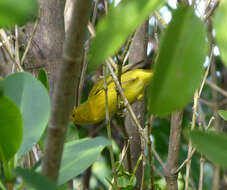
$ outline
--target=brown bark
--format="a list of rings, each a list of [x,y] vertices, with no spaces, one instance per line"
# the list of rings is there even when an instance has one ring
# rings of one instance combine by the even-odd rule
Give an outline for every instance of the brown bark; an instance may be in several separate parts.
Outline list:
[[[129,50],[129,62],[130,64],[140,62],[138,61],[145,60],[145,59],[147,55],[148,31],[148,24],[147,22],[141,26],[136,32],[132,43]],[[135,166],[143,150],[141,140],[140,134],[132,119],[128,113],[127,113],[125,122],[126,130],[127,130],[130,141],[130,149],[134,151],[131,151],[131,160],[132,166]],[[144,102],[142,101],[136,101],[132,106],[133,110],[139,121],[141,124],[143,121],[143,116],[145,109]],[[142,183],[143,170],[142,163],[142,161],[136,173],[136,177],[137,181],[136,189],[139,189]]]
[[[59,0],[39,0],[40,11],[39,18],[39,23],[31,44],[30,48],[24,63],[25,69],[28,68],[30,72],[37,73],[40,68],[39,66],[46,68],[49,78],[50,88],[50,93],[53,93],[54,86],[56,79],[56,67],[60,64],[61,60],[63,44],[64,39],[65,35],[64,20],[64,11],[65,1]],[[24,48],[27,44],[33,29],[34,23],[30,24],[27,24],[20,33],[20,44],[22,44]]]
[[[169,143],[168,154],[166,167],[164,173],[165,171],[165,177],[167,185],[167,190],[178,190],[177,179],[179,174],[175,173],[176,168],[177,170],[178,165],[179,155],[180,141],[182,128],[181,124],[182,124],[183,111],[178,111],[180,112],[176,112],[172,113],[171,120],[171,125]]]
[[[75,97],[75,89],[78,89],[81,67],[83,60],[83,48],[86,37],[87,31],[87,26],[90,13],[90,9],[92,1],[90,0],[85,0],[81,1],[77,0],[78,1],[74,1],[73,8],[73,12],[71,21],[64,45],[63,55],[62,56],[61,63],[58,68],[58,73],[57,77],[56,86],[53,99],[52,106],[51,118],[48,127],[45,152],[42,169],[43,174],[47,176],[56,182],[60,165],[64,142],[70,113],[73,108]]]
[[[12,72],[13,64],[10,60],[10,59],[5,51],[3,47],[0,47],[0,77],[5,77],[11,73]]]

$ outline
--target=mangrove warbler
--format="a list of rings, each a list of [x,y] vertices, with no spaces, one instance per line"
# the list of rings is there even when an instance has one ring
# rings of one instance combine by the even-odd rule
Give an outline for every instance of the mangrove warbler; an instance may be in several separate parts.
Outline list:
[[[88,99],[73,110],[71,116],[71,120],[76,124],[82,125],[93,124],[97,123],[105,119],[105,106],[106,106],[105,102],[104,79],[101,79],[94,85],[88,96]],[[145,85],[151,80],[152,74],[152,70],[135,69],[122,74],[121,79],[122,87],[125,95],[129,102],[129,103],[133,103],[135,100],[139,99],[143,96],[144,90]],[[109,111],[111,115],[115,114],[117,110],[117,96],[116,87],[114,82],[111,76],[107,77],[108,92],[107,90],[108,96],[108,105]]]

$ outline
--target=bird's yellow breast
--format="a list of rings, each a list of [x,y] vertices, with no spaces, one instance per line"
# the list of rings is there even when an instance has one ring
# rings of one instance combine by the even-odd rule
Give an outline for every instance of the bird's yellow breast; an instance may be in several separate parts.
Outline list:
[[[87,101],[81,104],[72,111],[71,117],[72,121],[76,124],[82,125],[93,124],[97,123],[105,119],[105,106],[106,106],[105,102],[104,79],[100,79],[94,86],[90,92]],[[143,95],[145,85],[151,80],[152,74],[152,70],[135,69],[122,74],[121,79],[122,86],[125,95],[129,102],[129,103],[133,103],[137,99]],[[108,105],[109,111],[111,115],[115,114],[117,110],[117,95],[115,83],[112,81],[112,77],[110,75],[107,79],[108,88],[107,92],[108,96]]]

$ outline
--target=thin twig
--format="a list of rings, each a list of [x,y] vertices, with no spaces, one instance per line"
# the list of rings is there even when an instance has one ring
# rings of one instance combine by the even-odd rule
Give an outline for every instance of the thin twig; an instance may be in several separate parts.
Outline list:
[[[141,154],[142,154],[142,172],[143,170],[141,178],[140,190],[143,190],[144,189],[144,185],[145,173],[146,159],[145,152],[144,149]]]
[[[219,87],[214,83],[212,81],[206,80],[206,84],[208,85],[214,90],[220,93],[224,96],[227,97],[227,91],[226,91]]]
[[[14,36],[7,36],[8,41],[14,39]],[[1,41],[0,44],[0,48],[3,47],[3,43],[8,43],[5,41]]]
[[[203,80],[201,85],[200,87],[198,92],[198,90],[195,92],[194,99],[193,111],[192,122],[191,129],[194,129],[196,121],[197,112],[198,106],[198,101],[202,92],[204,85],[204,81],[206,81],[210,67],[210,66],[212,63],[214,57],[213,56],[213,49],[211,45],[210,58],[209,64],[203,77]],[[186,177],[185,186],[185,190],[188,190],[189,180],[189,176],[190,172],[191,162],[189,158],[191,154],[192,149],[192,145],[191,140],[189,140],[188,149],[188,158],[187,156],[188,162],[185,164],[187,164],[186,169]]]
[[[0,29],[0,41],[2,41],[2,44],[10,58],[15,65],[17,69],[19,72],[23,72],[24,71],[20,64],[18,64],[14,57],[14,52],[13,54],[14,50],[13,47],[11,47],[9,40],[4,30],[2,29]],[[6,43],[3,43],[4,42]]]
[[[218,105],[218,107],[222,107],[226,105],[227,103],[227,98],[225,98],[225,99],[221,101]]]
[[[37,146],[34,146],[32,149],[33,155],[36,162],[40,161],[39,160],[39,156],[38,153]]]
[[[86,77],[87,63],[88,53],[89,51],[91,39],[93,36],[91,35],[85,44],[83,54],[83,62],[82,66],[80,79],[78,92],[78,99],[77,97],[75,106],[78,106],[80,104],[80,100],[82,95],[84,85],[85,75]],[[89,23],[93,25],[91,26],[94,26],[96,18],[97,13],[97,9],[98,1],[100,0],[97,0],[95,3],[95,5],[93,11],[92,19],[92,23]]]
[[[119,128],[123,134],[122,135],[124,139],[124,142],[127,143],[127,142],[130,143],[129,135],[128,135],[125,124],[125,116],[123,112],[123,109],[121,109],[117,112],[121,112],[117,115],[119,116],[119,120],[121,125],[121,128]],[[132,172],[131,154],[131,149],[129,145],[127,153],[127,168],[130,173]]]
[[[165,21],[161,16],[159,13],[160,12],[154,11],[154,15],[155,17],[158,21],[159,22],[163,25],[163,26],[165,29],[168,25]]]
[[[29,49],[31,45],[31,43],[34,37],[37,30],[38,22],[39,24],[39,20],[38,18],[35,22],[33,29],[33,30],[30,37],[26,47],[23,55],[21,59],[21,64],[22,66],[27,55]]]
[[[124,104],[120,95],[120,93],[118,89],[116,89],[117,93],[117,102],[118,114],[122,130],[124,134],[124,138],[126,142],[127,141],[129,140],[129,136],[127,130],[126,131],[125,120],[125,114],[122,108]],[[118,80],[120,85],[122,85],[121,83],[121,79],[123,71],[123,62],[125,58],[125,56],[129,48],[129,45],[125,45],[127,46],[121,57],[118,60],[117,74]],[[127,168],[130,173],[132,172],[131,152],[131,150],[130,145],[127,154]],[[128,44],[130,44],[129,41]],[[118,56],[117,57],[118,59]]]
[[[203,20],[206,21],[211,17],[218,6],[220,1],[219,0],[215,0],[214,3],[214,4],[209,10],[209,12],[208,10]]]
[[[153,165],[153,167],[154,173],[162,178],[164,178],[164,176],[161,172],[157,167]]]
[[[127,144],[123,147],[121,155],[121,158],[119,162],[119,165],[116,170],[116,173],[118,173],[125,158],[127,154],[127,151],[129,147],[129,140],[128,140]]]
[[[132,108],[127,99],[125,95],[124,94],[123,90],[120,85],[116,75],[115,74],[111,66],[108,61],[110,60],[108,58],[107,65],[113,80],[120,93],[122,98],[124,102],[124,106],[126,107],[134,122],[142,138],[143,137],[146,143],[146,141],[147,141],[145,136],[144,133],[143,129],[136,117],[134,112],[133,112]]]
[[[150,180],[149,178],[150,184],[150,189],[154,190],[155,187],[154,186],[153,166],[152,157],[152,143],[150,137],[152,129],[152,125],[154,117],[152,116],[150,116],[150,118],[148,122],[147,130],[147,134],[148,144],[147,142],[148,150],[148,163],[150,170]]]
[[[208,106],[212,108],[214,107],[214,104],[209,101],[202,98],[199,98],[199,102]]]
[[[186,175],[185,186],[185,190],[188,190],[189,184],[190,169],[191,165],[191,159],[189,159],[192,151],[192,144],[191,140],[189,140],[188,149],[188,157],[187,155],[188,161],[186,165]],[[199,94],[197,89],[194,96],[194,102],[193,111],[192,122],[191,129],[193,130],[195,128],[196,120],[197,112],[198,104]]]
[[[140,163],[142,160],[143,159],[143,154],[141,153],[140,157],[138,158],[135,168],[134,167],[133,174],[135,176],[136,172],[138,170]],[[132,182],[132,181],[130,180]],[[132,179],[132,178],[131,179]]]
[[[165,165],[158,153],[156,151],[154,147],[152,145],[152,152],[155,157],[161,166],[163,170],[165,167]]]
[[[119,59],[120,63],[121,61],[122,66],[125,61],[126,63],[126,59],[125,59],[127,55],[128,54],[129,56],[129,52],[128,52],[131,44],[133,40],[135,33],[135,31],[129,38],[123,52]]]
[[[128,64],[124,66],[122,70],[123,70],[123,73],[131,69],[136,66],[141,65],[139,64],[144,64],[144,60],[141,60],[141,61],[133,63]]]
[[[113,142],[112,139],[110,123],[110,116],[108,104],[108,88],[107,83],[108,71],[106,66],[104,66],[104,84],[105,100],[105,105],[106,117],[107,131],[108,137],[111,142],[111,143]],[[111,163],[113,175],[114,182],[113,180],[113,186],[114,190],[117,190],[117,176],[115,162],[114,160],[114,156],[112,144],[111,144],[109,147],[110,156],[111,160]]]
[[[196,150],[197,149],[193,148],[190,154],[187,158],[188,159],[185,159],[181,165],[176,169],[175,173],[177,173],[189,162],[196,151]]]
[[[19,54],[19,50],[18,35],[18,27],[16,24],[15,29],[15,60],[19,66],[20,64],[21,66],[20,61]]]
[[[190,161],[192,157],[196,151],[196,148],[193,148],[190,154],[187,158],[188,159],[185,159],[181,165],[176,169],[174,173],[177,173],[188,163],[189,159]],[[214,119],[213,115],[209,121],[208,125],[206,126],[205,130],[208,130],[211,126],[211,125],[215,118]]]
[[[206,71],[203,77],[203,78],[199,91],[199,97],[200,97],[205,83],[207,79],[210,68],[211,63],[214,57],[213,52],[213,47],[211,50],[209,63],[207,67]]]
[[[95,26],[95,24],[97,13],[97,9],[99,1],[100,0],[96,0],[95,3],[93,11],[92,20],[91,24],[94,26]]]
[[[120,153],[121,156],[118,167],[117,166],[116,173],[118,174],[119,171],[122,165],[126,155],[128,155],[125,153],[127,153],[129,146],[129,141],[128,139],[127,145],[123,147],[121,154]],[[114,180],[115,179],[112,179],[111,184],[113,184]],[[111,187],[110,185],[109,190],[112,190],[112,186]]]
[[[203,190],[203,174],[204,168],[205,160],[204,156],[201,156],[200,161],[200,174],[199,181],[198,190]]]
[[[208,124],[206,128],[204,129],[207,130],[211,127],[212,122],[216,119],[215,118],[214,115],[213,117],[212,115],[211,119],[210,119]]]

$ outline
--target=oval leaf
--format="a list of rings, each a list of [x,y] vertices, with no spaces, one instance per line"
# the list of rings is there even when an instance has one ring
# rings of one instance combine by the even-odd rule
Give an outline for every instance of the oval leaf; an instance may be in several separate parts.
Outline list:
[[[226,121],[227,121],[227,110],[218,110],[218,114]]]
[[[159,115],[164,115],[177,110],[185,106],[192,98],[195,91],[200,85],[204,69],[203,64],[207,55],[208,45],[205,40],[206,36],[206,31],[202,21],[194,15],[194,11],[189,7],[181,7],[173,14],[173,18],[161,40],[160,53],[157,59],[154,70],[154,76],[148,91],[149,91],[149,110],[152,114]]]
[[[226,0],[222,0],[221,2],[220,0],[220,4],[218,8],[215,12],[214,22],[214,26],[216,33],[215,37],[216,39],[217,44],[220,50],[220,55],[226,67],[227,67],[227,34],[226,32],[227,28],[226,24],[227,16],[227,2]]]
[[[36,172],[32,170],[27,169],[17,168],[14,172],[16,175],[17,176],[21,177],[25,183],[26,184],[30,187],[35,189],[36,190],[57,190],[57,186],[49,179],[41,174]]]
[[[16,24],[20,25],[23,24],[28,21],[34,21],[37,16],[38,12],[38,5],[37,0],[0,0],[0,28],[3,27],[7,27],[12,26]]]
[[[110,56],[117,52],[117,51],[123,44],[129,35],[141,24],[162,1],[160,0],[122,0],[117,7],[110,9],[108,13],[98,24],[95,38],[92,40],[89,59],[88,69],[89,71],[93,70]]]
[[[18,150],[20,146],[22,141],[23,129],[23,123],[22,116],[19,109],[18,108],[10,99],[4,96],[0,97],[0,160],[8,162],[14,155]]]
[[[227,151],[226,153],[227,147],[227,135],[215,132],[207,132],[196,130],[194,130],[189,133],[189,134],[193,144],[196,145],[197,149],[209,159],[217,163],[226,168],[227,168],[227,161],[226,163],[227,157]]]
[[[24,124],[24,128],[23,141],[18,154],[19,157],[23,155],[27,152],[30,151],[33,146],[37,143],[41,136],[46,126],[49,119],[50,111],[50,102],[48,93],[44,86],[34,77],[28,73],[16,73],[7,77],[4,81],[4,91],[5,95],[15,102],[20,109],[23,117]]]
[[[39,73],[38,74],[38,79],[45,87],[49,92],[49,86],[48,77],[46,72],[45,69],[40,69]]]
[[[76,140],[66,144],[64,148],[63,156],[60,170],[58,184],[60,185],[64,183],[83,172],[84,171],[97,160],[98,157],[104,147],[110,145],[110,143],[107,139],[100,137],[96,137],[98,138],[90,139],[88,138],[80,140]]]

